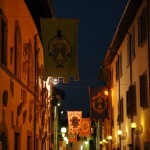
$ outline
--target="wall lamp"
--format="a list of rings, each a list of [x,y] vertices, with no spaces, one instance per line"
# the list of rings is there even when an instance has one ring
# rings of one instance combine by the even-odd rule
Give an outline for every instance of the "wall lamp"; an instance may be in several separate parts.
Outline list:
[[[127,137],[127,132],[126,132],[123,134],[122,135],[122,130],[118,130],[117,134],[118,134],[121,140],[125,140]]]
[[[131,128],[132,128],[134,133],[138,135],[142,133],[143,131],[143,126],[141,124],[139,129],[135,129],[137,128],[137,124],[134,122],[131,123]]]

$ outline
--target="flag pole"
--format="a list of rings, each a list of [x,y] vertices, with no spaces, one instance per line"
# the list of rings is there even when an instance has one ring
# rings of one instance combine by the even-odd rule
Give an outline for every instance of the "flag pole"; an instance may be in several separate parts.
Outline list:
[[[97,134],[96,139],[96,150],[100,150],[100,144],[99,146],[100,136],[100,120],[98,120],[97,123],[97,129],[96,136]]]

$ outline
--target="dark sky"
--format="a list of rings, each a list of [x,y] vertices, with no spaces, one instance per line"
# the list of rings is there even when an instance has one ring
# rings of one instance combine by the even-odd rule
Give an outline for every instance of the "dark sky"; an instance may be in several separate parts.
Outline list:
[[[65,90],[66,93],[65,100],[63,100],[63,107],[65,111],[70,110],[83,110],[83,114],[90,113],[88,86],[97,86],[102,85],[98,79],[99,69],[104,59],[106,53],[110,44],[115,31],[120,20],[128,0],[92,0],[94,1],[88,0],[53,0],[53,6],[56,13],[56,18],[75,18],[79,19],[78,32],[78,61],[79,75],[80,81],[76,82],[72,82],[68,84],[58,84],[58,88]]]

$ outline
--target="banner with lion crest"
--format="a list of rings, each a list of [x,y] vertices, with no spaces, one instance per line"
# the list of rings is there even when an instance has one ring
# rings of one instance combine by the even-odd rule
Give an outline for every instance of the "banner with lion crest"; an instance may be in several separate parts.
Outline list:
[[[89,87],[90,103],[90,115],[91,119],[100,120],[104,121],[107,117],[108,120],[109,116],[109,105],[108,92],[106,95],[107,88],[105,87]]]
[[[78,134],[80,129],[82,116],[82,111],[67,111],[68,121],[68,133],[71,134],[69,133],[74,134]]]

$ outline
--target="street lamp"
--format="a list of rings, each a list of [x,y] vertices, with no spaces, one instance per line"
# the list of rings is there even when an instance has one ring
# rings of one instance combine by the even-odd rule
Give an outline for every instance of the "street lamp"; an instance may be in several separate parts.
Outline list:
[[[110,134],[107,138],[108,140],[112,140],[112,136]]]
[[[134,122],[131,123],[131,128],[134,129],[137,127],[137,124]]]
[[[68,130],[64,127],[61,128],[62,137],[65,137],[65,134],[67,131]]]
[[[117,134],[120,136],[122,135],[122,130],[118,130]]]
[[[121,140],[125,140],[127,137],[127,133],[126,131],[123,135],[122,130],[118,130],[118,134]]]
[[[120,150],[121,150],[121,140],[125,140],[127,137],[127,133],[126,131],[123,135],[122,130],[118,130],[117,134],[119,135],[120,141]]]
[[[132,147],[132,150],[134,149],[134,140],[133,142],[134,138],[134,133],[137,134],[137,135],[142,133],[143,131],[143,127],[144,126],[140,125],[140,129],[135,129],[137,128],[137,124],[134,122],[131,123],[132,135],[132,145],[131,143]]]
[[[119,135],[119,139],[120,141],[119,140],[120,146],[120,150],[121,150],[121,140],[122,130],[118,130],[117,133]]]
[[[133,123],[132,121],[131,126],[133,133],[137,134],[137,135],[142,133],[143,131],[143,126],[141,124],[139,129],[135,129],[137,128],[137,125],[134,121]]]

